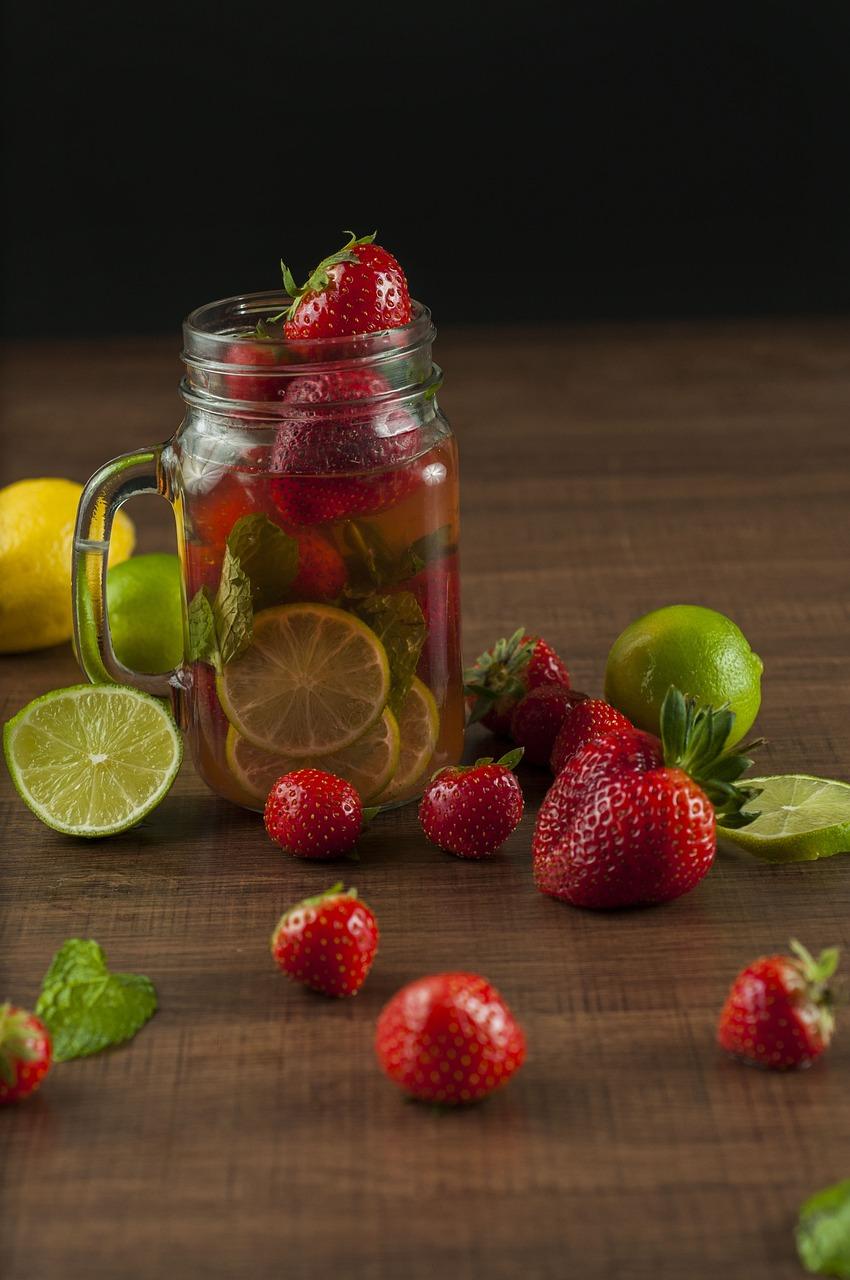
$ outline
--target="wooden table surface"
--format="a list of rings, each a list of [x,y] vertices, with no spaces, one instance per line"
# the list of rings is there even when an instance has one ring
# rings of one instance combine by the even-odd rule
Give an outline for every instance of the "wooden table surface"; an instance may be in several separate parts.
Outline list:
[[[850,1172],[850,1009],[829,1055],[807,1073],[769,1076],[726,1061],[712,1041],[716,1017],[732,975],[747,961],[798,936],[812,948],[843,943],[850,971],[850,858],[773,868],[723,848],[709,877],[690,895],[664,907],[606,915],[575,910],[537,894],[530,878],[529,841],[546,776],[524,770],[527,816],[502,852],[487,863],[465,863],[426,845],[412,807],[382,818],[364,843],[355,883],[380,916],[382,947],[373,974],[355,1002],[330,1002],[287,983],[269,961],[267,937],[282,908],[330,882],[336,869],[287,860],[268,842],[259,820],[209,795],[187,763],[169,799],[136,831],[94,845],[70,841],[38,825],[3,778],[0,994],[32,1006],[52,952],[69,935],[98,938],[115,967],[147,973],[158,987],[161,1010],[130,1046],[56,1068],[35,1099],[0,1116],[5,1280],[98,1280],[197,1277],[513,1280],[710,1280],[790,1280],[801,1275],[791,1234],[801,1200]],[[850,779],[850,325],[822,322],[441,335],[437,353],[448,374],[443,401],[460,438],[463,468],[465,648],[468,657],[520,624],[544,633],[567,658],[577,686],[599,693],[608,645],[632,617],[667,602],[699,602],[732,614],[765,660],[762,772],[797,771]],[[167,435],[178,423],[176,341],[14,347],[7,358],[4,480],[47,473],[85,478],[100,460]],[[528,1031],[529,1062],[509,1088],[478,1108],[444,1114],[405,1103],[372,1061],[373,1024],[381,1006],[408,979],[445,968],[479,969],[500,987]],[[3,719],[33,696],[79,678],[68,647],[1,660]],[[154,498],[134,505],[144,551],[169,547],[168,509]]]

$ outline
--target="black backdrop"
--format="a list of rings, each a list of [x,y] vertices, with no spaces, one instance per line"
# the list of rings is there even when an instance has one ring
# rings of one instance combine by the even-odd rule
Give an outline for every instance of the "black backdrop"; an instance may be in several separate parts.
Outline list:
[[[773,0],[704,5],[686,0],[579,0],[560,4],[368,3],[178,0],[163,4],[100,0],[17,0],[6,11],[4,110],[8,221],[4,238],[6,328],[14,335],[173,331],[187,308],[216,296],[277,285],[282,254],[299,276],[340,242],[341,229],[373,230],[406,264],[413,289],[443,321],[544,322],[585,318],[836,311],[850,309],[850,6],[846,0]]]

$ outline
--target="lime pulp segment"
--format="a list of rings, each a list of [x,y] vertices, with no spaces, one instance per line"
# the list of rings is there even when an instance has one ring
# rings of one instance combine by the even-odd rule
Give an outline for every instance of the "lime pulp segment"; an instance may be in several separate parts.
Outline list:
[[[850,785],[843,782],[804,775],[778,775],[769,777],[747,779],[747,784],[762,790],[750,806],[760,814],[751,824],[736,830],[719,829],[723,838],[758,856],[775,861],[814,860],[850,850]]]
[[[401,749],[397,768],[380,800],[382,804],[389,803],[405,795],[425,773],[434,753],[439,732],[439,712],[432,693],[422,681],[415,676],[400,714],[399,721]]]

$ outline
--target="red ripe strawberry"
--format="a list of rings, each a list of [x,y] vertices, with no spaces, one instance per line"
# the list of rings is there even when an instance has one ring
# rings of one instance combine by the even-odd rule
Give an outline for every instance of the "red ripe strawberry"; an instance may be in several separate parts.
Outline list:
[[[817,961],[798,941],[792,940],[790,945],[795,958],[780,954],[759,958],[742,970],[735,978],[719,1019],[718,1040],[721,1047],[745,1062],[766,1068],[781,1070],[809,1065],[828,1048],[834,1028],[831,994],[827,984],[837,968],[839,953],[835,948],[823,950]]]
[[[364,983],[376,955],[379,936],[376,919],[369,907],[358,898],[356,889],[345,890],[340,882],[324,893],[304,900],[288,910],[278,922],[271,939],[272,954],[281,970],[295,980],[326,995],[339,997],[355,995]]]
[[[550,763],[552,772],[557,776],[580,747],[594,738],[613,732],[627,732],[633,728],[631,722],[620,712],[607,703],[599,699],[587,699],[573,707],[565,717],[552,748]]]
[[[518,781],[512,770],[522,756],[522,749],[516,749],[494,763],[491,758],[482,758],[472,766],[449,767],[438,772],[426,788],[419,806],[419,820],[428,839],[445,850],[466,858],[479,859],[492,853],[501,846],[520,822],[523,812],[523,795]]]
[[[273,784],[266,802],[264,814],[265,827],[270,837],[285,851],[299,857],[323,859],[333,858],[347,853],[356,843],[363,824],[363,810],[359,795],[351,784],[334,775],[312,768],[302,768],[282,776]]]
[[[460,609],[458,557],[455,551],[430,562],[412,577],[403,582],[398,589],[412,592],[422,610],[427,629],[425,642],[417,669],[417,675],[433,690],[445,689],[449,680],[454,679],[461,662],[459,647],[459,617]]]
[[[243,341],[231,345],[226,356],[227,363],[235,368],[224,375],[224,391],[227,397],[235,400],[265,402],[281,399],[285,395],[287,379],[283,377],[255,375],[247,371],[236,371],[236,367],[261,368],[280,367],[283,350],[280,344],[265,342],[250,343]]]
[[[348,231],[350,239],[342,248],[319,263],[302,287],[297,286],[287,267],[283,263],[284,287],[293,301],[286,313],[284,333],[288,340],[322,338],[371,333],[407,325],[411,319],[411,305],[407,281],[401,266],[392,254],[374,243],[375,234],[358,238]]]
[[[570,678],[566,666],[545,639],[528,635],[521,627],[508,639],[500,639],[493,648],[480,655],[472,667],[465,672],[465,691],[470,701],[472,724],[480,720],[492,732],[509,736],[512,713],[517,704],[528,691],[542,685],[553,684],[570,687]]]
[[[737,812],[755,793],[734,784],[751,762],[743,756],[720,753],[733,723],[732,712],[701,708],[671,688],[661,709],[663,761],[653,739],[636,731],[616,733],[591,740],[571,760],[556,780],[539,814],[532,846],[535,882],[540,891],[578,906],[601,909],[669,901],[692,889],[708,873],[716,850],[715,802],[726,825],[743,825],[747,820]]]
[[[556,737],[574,705],[587,699],[587,695],[562,685],[540,685],[528,692],[515,707],[511,720],[511,735],[516,743],[524,748],[526,762],[536,765],[547,765]]]
[[[38,1088],[51,1065],[52,1047],[49,1033],[40,1018],[7,1002],[0,1006],[0,1104],[14,1102],[25,1098]]]
[[[424,977],[405,986],[385,1006],[377,1022],[376,1051],[381,1066],[392,1081],[420,1100],[441,1104],[455,1105],[479,1101],[507,1082],[523,1064],[526,1053],[525,1035],[498,991],[484,978],[470,973],[446,973]]]
[[[224,473],[212,489],[207,492],[194,495],[191,502],[191,519],[197,538],[219,556],[223,555],[226,540],[237,520],[246,515],[252,514],[256,507],[255,499],[248,486],[239,479],[239,473],[233,471]]]
[[[311,601],[331,601],[339,597],[347,582],[347,570],[342,557],[335,547],[317,532],[307,529],[296,534],[299,556],[297,575],[290,587],[290,593],[293,599]]]

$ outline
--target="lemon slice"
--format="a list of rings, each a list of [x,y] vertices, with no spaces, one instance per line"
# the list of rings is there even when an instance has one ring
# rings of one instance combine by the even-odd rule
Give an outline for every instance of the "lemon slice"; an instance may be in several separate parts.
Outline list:
[[[281,775],[306,766],[336,774],[354,786],[365,804],[381,792],[395,771],[399,759],[400,739],[398,722],[387,707],[377,722],[355,743],[332,755],[307,758],[271,753],[253,744],[230,727],[226,739],[226,757],[229,768],[246,792],[263,806],[273,784]]]
[[[24,801],[45,824],[65,834],[86,837],[110,836],[135,824],[160,802],[172,785],[182,760],[182,741],[173,719],[157,699],[125,686],[83,685],[53,691],[31,702],[4,726],[4,749],[10,774]]]
[[[751,805],[760,814],[749,825],[735,830],[719,828],[719,834],[726,840],[736,844],[757,856],[772,861],[797,861],[814,860],[850,850],[850,785],[843,782],[802,775],[780,775],[746,780],[747,785],[762,789]]]
[[[219,699],[228,719],[241,736],[264,750],[301,759],[334,754],[353,744],[380,718],[389,694],[390,678],[386,649],[372,630],[352,614],[331,606],[301,603],[266,609],[254,617],[252,644],[243,654],[226,665],[217,682]]]
[[[381,804],[389,803],[405,795],[425,773],[433,755],[439,731],[439,713],[432,692],[415,676],[399,717],[401,747],[398,765],[386,790],[381,796]]]

